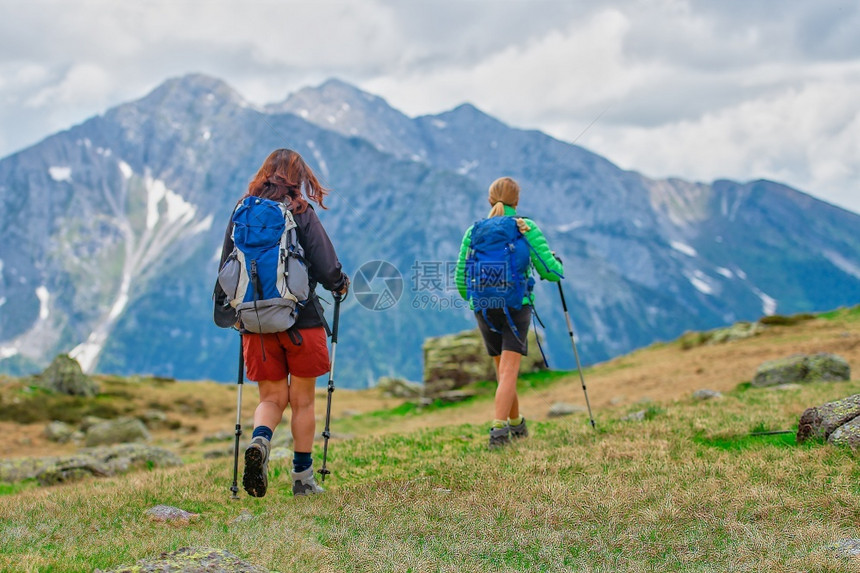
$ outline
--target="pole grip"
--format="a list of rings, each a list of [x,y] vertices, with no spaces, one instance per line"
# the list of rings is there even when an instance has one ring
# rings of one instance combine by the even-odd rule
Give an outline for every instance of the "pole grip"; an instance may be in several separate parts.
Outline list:
[[[331,334],[331,339],[333,344],[337,343],[339,325],[340,305],[342,300],[342,296],[338,293],[334,293],[334,301],[333,322]]]
[[[237,380],[237,384],[242,385],[244,382],[244,363],[243,342],[243,338],[240,332],[239,358],[239,362]]]
[[[566,304],[566,300],[564,294],[562,286],[561,281],[557,281],[559,282],[557,283],[564,312],[567,313],[568,309]]]

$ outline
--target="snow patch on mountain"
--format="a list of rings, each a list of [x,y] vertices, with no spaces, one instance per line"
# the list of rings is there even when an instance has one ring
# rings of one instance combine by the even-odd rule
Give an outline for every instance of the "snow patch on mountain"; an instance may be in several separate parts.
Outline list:
[[[9,346],[5,346],[0,348],[0,360],[4,360],[15,356],[20,353],[17,348]]]
[[[165,183],[161,180],[147,176],[144,180],[145,187],[147,191],[147,214],[146,225],[148,230],[154,229],[160,220],[160,206],[163,201],[165,205],[165,218],[168,223],[184,223],[192,220],[196,212],[196,207],[186,201],[180,196],[166,187]]]
[[[832,264],[844,272],[860,279],[860,267],[838,253],[831,250],[825,250],[823,254]]]
[[[694,287],[700,292],[707,295],[713,295],[715,290],[713,286],[710,283],[710,279],[706,274],[699,270],[696,270],[691,273],[685,272],[683,274]]]
[[[71,168],[67,166],[51,166],[48,170],[51,177],[54,181],[61,182],[71,182]]]
[[[134,173],[132,169],[129,164],[122,160],[118,160],[118,166],[125,179],[130,179]]]
[[[49,319],[50,311],[49,305],[50,301],[50,294],[45,286],[38,286],[35,291],[37,297],[40,303],[39,319],[43,321]]]
[[[755,287],[752,287],[752,291],[761,299],[762,303],[762,311],[765,316],[769,316],[775,314],[778,304],[777,300],[776,300],[759,289]]]
[[[323,175],[327,178],[329,177],[329,171],[326,163],[320,152],[315,144],[313,140],[308,140],[306,143],[311,150],[313,155],[317,162]]]
[[[566,224],[558,225],[556,228],[557,231],[564,233],[581,227],[585,224],[584,221],[577,220]]]
[[[698,254],[696,250],[692,247],[684,243],[676,241],[671,241],[670,244],[671,248],[688,256],[692,257],[696,257]]]
[[[479,164],[479,160],[466,161],[468,160],[462,160],[460,166],[456,171],[459,175],[467,175],[476,168]]]

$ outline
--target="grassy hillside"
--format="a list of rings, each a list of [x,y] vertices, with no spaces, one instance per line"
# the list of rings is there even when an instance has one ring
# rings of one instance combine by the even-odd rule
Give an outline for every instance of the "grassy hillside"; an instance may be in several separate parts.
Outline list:
[[[289,493],[287,461],[272,461],[269,493],[264,499],[229,500],[232,458],[202,459],[203,451],[230,448],[230,442],[203,442],[212,432],[232,430],[236,388],[207,384],[103,380],[105,397],[79,406],[77,416],[94,407],[136,411],[157,406],[167,410],[171,425],[155,433],[154,442],[177,450],[188,462],[184,467],[143,472],[49,488],[26,484],[0,486],[0,568],[11,571],[88,571],[112,568],[192,544],[223,548],[272,570],[373,571],[846,571],[860,568],[860,562],[838,557],[829,545],[844,538],[860,538],[860,470],[857,453],[824,445],[795,446],[792,435],[750,436],[751,431],[795,428],[800,413],[807,407],[860,392],[860,309],[854,308],[787,325],[775,324],[753,338],[709,345],[705,335],[657,345],[585,371],[598,429],[593,432],[584,414],[548,420],[545,412],[554,400],[584,404],[578,376],[554,372],[524,378],[521,406],[530,420],[531,437],[503,451],[486,451],[486,420],[491,413],[491,385],[476,383],[476,390],[485,394],[460,405],[422,409],[368,392],[336,391],[333,431],[355,437],[331,443],[326,496],[294,500]],[[756,389],[747,384],[762,361],[798,352],[840,353],[855,368],[854,382],[809,384],[792,390]],[[48,444],[39,436],[44,420],[26,424],[2,422],[4,457],[56,453],[71,447]],[[144,510],[166,503],[201,515],[186,525],[165,525],[147,520]],[[2,385],[5,418],[32,393],[18,381]],[[723,398],[701,402],[690,397],[700,387],[723,391]],[[246,419],[254,407],[255,387],[246,387]],[[623,421],[625,414],[645,409],[645,421]],[[246,509],[254,519],[233,522]]]

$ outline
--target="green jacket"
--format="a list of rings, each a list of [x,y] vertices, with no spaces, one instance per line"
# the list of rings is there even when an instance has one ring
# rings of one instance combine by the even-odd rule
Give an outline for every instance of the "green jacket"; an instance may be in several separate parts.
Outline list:
[[[523,218],[531,229],[525,234],[525,238],[531,247],[531,261],[541,279],[552,281],[559,281],[563,276],[563,266],[553,255],[543,234],[535,223],[527,218]],[[455,283],[462,298],[467,299],[467,292],[465,280],[465,264],[471,244],[471,237],[472,227],[470,226],[466,231],[462,241],[458,260],[455,272]],[[505,206],[505,216],[516,216],[516,211],[513,207]],[[523,304],[533,304],[534,298],[534,293],[529,293],[523,300]],[[531,269],[528,269],[527,275],[531,275]]]

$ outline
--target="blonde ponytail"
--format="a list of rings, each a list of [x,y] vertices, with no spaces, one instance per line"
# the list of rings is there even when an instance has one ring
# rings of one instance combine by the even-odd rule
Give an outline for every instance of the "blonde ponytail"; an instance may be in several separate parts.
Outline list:
[[[503,202],[499,201],[492,206],[487,218],[502,216],[505,214],[504,208],[505,206]]]

